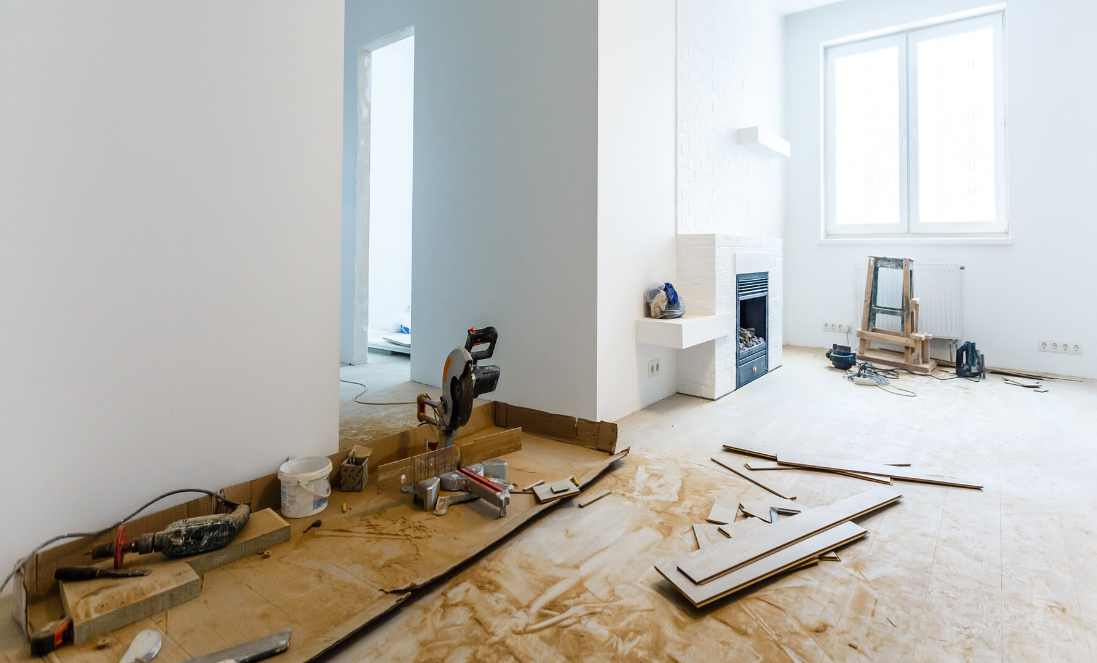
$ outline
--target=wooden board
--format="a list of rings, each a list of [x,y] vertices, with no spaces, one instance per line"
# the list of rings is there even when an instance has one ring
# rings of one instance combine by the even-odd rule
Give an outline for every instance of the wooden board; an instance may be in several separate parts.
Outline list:
[[[966,488],[981,489],[982,486],[951,477],[935,474],[917,468],[888,466],[861,461],[834,459],[803,454],[796,454],[780,453],[778,462],[782,464],[820,469],[835,470],[887,475],[894,479]]]
[[[610,494],[611,491],[607,489],[594,494],[588,497],[584,497],[576,500],[577,506],[583,508],[593,503]]]
[[[739,504],[738,499],[728,500],[729,499],[716,498],[710,511],[709,515],[706,519],[709,523],[713,523],[717,525],[722,525],[734,522],[738,511]]]
[[[798,469],[801,470],[813,470],[818,468],[809,468],[798,466],[785,465],[772,461],[753,461],[743,464],[747,469],[755,471],[782,470]],[[885,484],[891,484],[891,477],[859,473],[834,470],[824,470],[839,474],[873,482]]]
[[[770,524],[772,515],[771,510],[776,509],[779,513],[796,514],[801,512],[802,508],[792,501],[774,496],[748,502],[740,502],[740,507],[745,515],[752,516]]]
[[[186,561],[171,561],[150,566],[152,573],[148,576],[129,578],[106,578],[87,581],[59,583],[61,599],[67,613],[73,619],[74,643],[79,644],[154,615],[198,597],[201,583],[199,576]]]
[[[460,446],[460,463],[463,468],[483,461],[500,457],[504,455],[520,451],[522,447],[522,428],[513,428],[508,430],[478,438],[473,441]]]
[[[755,476],[753,476],[748,472],[736,469],[729,463],[715,458],[711,458],[717,464],[762,488],[780,497],[787,499],[795,499],[796,496],[786,489],[776,487]]]
[[[760,448],[747,444],[739,442],[722,444],[725,450],[770,460],[776,461],[777,455],[775,451]]]
[[[747,587],[783,571],[794,567],[809,559],[858,539],[866,534],[866,530],[851,522],[847,522],[800,541],[774,554],[767,556],[703,585],[696,584],[679,571],[679,566],[693,553],[658,564],[655,568],[665,578],[695,606],[699,607]],[[710,550],[718,550],[733,544],[723,543]],[[788,520],[792,523],[801,517]]]
[[[456,470],[461,452],[459,446],[455,445],[450,447],[439,449],[382,465],[377,468],[377,482],[378,492],[390,490],[416,484],[422,480]]]
[[[532,490],[538,502],[542,503],[554,501],[559,499],[577,494],[580,490],[571,479],[565,479],[546,484],[535,486]]]
[[[693,531],[699,549],[705,549],[717,544],[728,540],[728,537],[720,531],[720,526],[711,524],[693,524]]]
[[[731,572],[758,559],[774,553],[808,537],[891,503],[898,501],[903,496],[890,488],[880,487],[822,507],[811,509],[796,517],[783,519],[777,523],[760,530],[755,535],[740,541],[733,541],[706,551],[700,551],[683,560],[678,566],[684,575],[699,584],[705,584],[720,576]]]
[[[875,364],[881,364],[903,368],[919,374],[928,374],[936,369],[936,360],[926,359],[920,363],[907,362],[903,353],[877,348],[857,352],[858,361],[869,361]]]

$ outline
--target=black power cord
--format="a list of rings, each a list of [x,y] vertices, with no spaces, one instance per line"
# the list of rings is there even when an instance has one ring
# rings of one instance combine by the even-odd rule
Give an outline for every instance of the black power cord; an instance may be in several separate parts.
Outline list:
[[[148,507],[163,499],[177,494],[188,493],[200,493],[208,495],[218,500],[230,509],[234,509],[240,505],[219,494],[205,489],[178,489],[163,494],[151,500],[126,517],[111,525],[98,531],[82,533],[72,533],[56,536],[37,546],[27,555],[16,562],[12,571],[0,586],[0,591],[4,588],[22,565],[39,551],[56,542],[72,538],[98,537],[109,532],[131,520]]]

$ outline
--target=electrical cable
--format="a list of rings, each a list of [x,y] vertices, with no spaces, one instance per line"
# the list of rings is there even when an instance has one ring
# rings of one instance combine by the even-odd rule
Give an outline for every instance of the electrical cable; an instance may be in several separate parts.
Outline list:
[[[393,405],[416,405],[418,401],[409,401],[377,402],[363,401],[357,400],[361,395],[369,391],[368,387],[362,383],[340,379],[339,381],[344,383],[353,384],[361,387],[364,389],[352,398],[354,402],[364,405],[382,406]]]
[[[847,370],[843,377],[852,382],[857,378],[866,378],[872,380],[876,387],[890,394],[906,397],[917,397],[916,392],[892,385],[890,381],[899,379],[899,372],[895,369],[881,369],[875,366],[871,362],[865,361],[860,364],[854,373],[851,369]]]
[[[163,494],[149,501],[129,515],[110,526],[94,532],[65,534],[54,537],[36,547],[27,555],[16,562],[12,571],[0,586],[0,591],[4,588],[23,564],[41,550],[58,541],[74,538],[96,537],[107,533],[131,520],[148,507],[161,500],[174,495],[184,493],[200,493],[208,495],[220,501],[232,510],[240,505],[228,499],[221,495],[205,489],[178,489]]]

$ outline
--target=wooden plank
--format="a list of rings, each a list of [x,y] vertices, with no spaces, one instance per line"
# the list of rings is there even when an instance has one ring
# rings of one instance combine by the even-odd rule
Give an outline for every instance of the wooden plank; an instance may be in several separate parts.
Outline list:
[[[513,428],[501,432],[481,437],[471,442],[459,445],[461,466],[465,467],[521,450],[522,446],[522,428]]]
[[[745,515],[752,516],[768,523],[772,522],[771,517],[771,510],[775,509],[781,513],[796,514],[800,513],[802,509],[800,506],[789,500],[773,496],[758,500],[747,502],[740,502],[740,507]]]
[[[607,489],[594,494],[588,497],[577,499],[576,503],[578,507],[583,508],[593,503],[610,494],[611,491]]]
[[[774,554],[762,558],[703,585],[696,584],[679,571],[679,566],[686,558],[700,553],[693,553],[658,564],[655,569],[687,598],[694,606],[699,607],[740,590],[799,564],[803,561],[858,539],[868,532],[852,522],[846,522],[798,542]],[[719,550],[735,544],[726,542],[701,553]],[[803,516],[787,520],[793,523]]]
[[[721,545],[710,551],[701,551],[682,561],[677,567],[694,582],[703,585],[718,577],[789,546],[808,537],[891,503],[899,500],[903,495],[889,488],[880,487],[822,507],[811,509],[796,517],[784,519],[773,525],[766,527],[750,538]]]
[[[918,468],[889,466],[861,461],[834,459],[803,454],[790,454],[781,452],[777,461],[782,464],[821,469],[877,474],[884,474],[894,479],[966,488],[981,489],[982,486],[948,476],[938,475]]]
[[[859,329],[856,332],[857,337],[863,340],[902,345],[908,348],[913,348],[916,342],[912,339],[907,337],[891,335],[877,332]],[[858,359],[859,361],[862,353],[858,353]]]
[[[67,613],[73,619],[74,643],[78,644],[131,624],[198,597],[201,585],[199,576],[186,561],[172,561],[151,566],[151,575],[134,578],[108,578],[77,582],[60,582],[61,599]]]
[[[717,544],[728,540],[727,535],[723,533],[718,525],[708,524],[693,524],[693,530],[699,549],[705,549]]]
[[[378,492],[415,484],[425,479],[456,470],[458,466],[458,459],[460,455],[460,447],[455,445],[381,465],[377,470],[377,478]]]
[[[706,520],[711,523],[721,525],[733,523],[738,512],[739,503],[737,499],[732,500],[717,498],[714,503]]]
[[[858,352],[858,361],[869,361],[875,364],[882,364],[907,369],[915,373],[928,374],[936,368],[936,360],[926,357],[922,363],[912,363],[905,361],[903,353],[877,348]]]
[[[597,449],[598,445],[598,433],[599,423],[581,418],[576,419],[576,442],[582,446],[593,449]]]
[[[762,488],[780,497],[787,499],[795,499],[796,496],[786,489],[780,489],[767,483],[761,479],[741,470],[736,469],[731,465],[715,458],[711,458],[717,464]]]
[[[777,452],[753,446],[746,443],[738,442],[726,443],[722,445],[725,450],[766,459],[776,461],[777,457]]]
[[[808,468],[796,466],[782,465],[776,462],[766,461],[753,461],[744,464],[747,469],[757,471],[780,470],[796,469],[801,470],[813,470],[816,468]],[[820,470],[878,483],[891,485],[891,481],[890,477],[878,475],[832,470]],[[893,464],[898,466],[903,464]]]
[[[871,321],[872,317],[871,310],[875,272],[875,259],[869,256],[868,263],[865,291],[865,297],[863,305],[862,318],[860,329],[866,330],[871,328]],[[858,351],[858,355],[865,352],[868,347],[868,340],[861,339]]]

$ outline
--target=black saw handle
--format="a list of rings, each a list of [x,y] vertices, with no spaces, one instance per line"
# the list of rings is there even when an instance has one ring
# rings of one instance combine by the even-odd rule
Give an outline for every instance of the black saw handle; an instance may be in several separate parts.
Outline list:
[[[478,330],[474,327],[469,329],[467,337],[463,348],[470,353],[471,358],[475,361],[491,358],[493,354],[496,344],[498,338],[498,334],[495,328],[491,326]],[[488,349],[473,351],[474,347],[486,343],[488,344]]]

